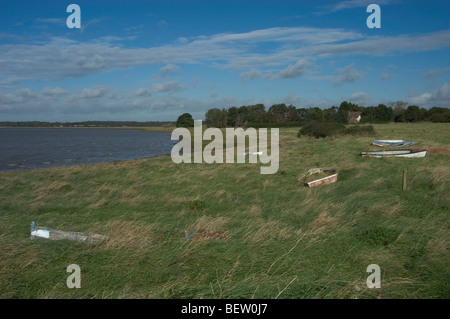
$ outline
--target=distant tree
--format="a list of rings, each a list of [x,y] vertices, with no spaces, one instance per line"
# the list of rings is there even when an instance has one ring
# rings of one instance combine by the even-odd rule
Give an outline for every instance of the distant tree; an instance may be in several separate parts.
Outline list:
[[[286,105],[284,104],[275,104],[270,107],[268,111],[269,115],[269,119],[274,123],[281,123],[286,121],[287,117],[287,113],[288,109]]]
[[[337,112],[338,108],[335,106],[333,106],[329,108],[324,110],[324,120],[329,121],[336,121],[337,116]]]
[[[450,122],[450,110],[449,108],[439,107],[431,107],[426,113],[426,119],[433,122]]]
[[[301,121],[306,120],[306,116],[307,110],[306,108],[300,108],[296,109],[297,111],[298,119]]]
[[[367,107],[361,108],[362,115],[361,113],[362,118],[361,121],[364,122],[372,122],[376,120],[377,108],[378,107],[373,106],[369,106]]]
[[[308,109],[307,108],[306,115],[306,120],[309,121],[314,121],[318,118],[317,117],[318,110],[321,110],[317,107],[313,107]]]
[[[316,121],[323,122],[325,118],[325,115],[323,114],[323,110],[319,108],[317,108],[316,117]]]
[[[242,106],[238,108],[238,116],[237,123],[236,123],[238,127],[242,127],[243,126],[247,123],[249,111],[247,106]]]
[[[324,113],[322,109],[318,108],[317,107],[316,116],[316,121],[324,121]]]
[[[256,105],[251,105],[247,106],[248,114],[247,113],[247,118],[248,122],[253,123],[263,123],[266,118],[266,113],[264,104],[254,104]]]
[[[403,101],[397,101],[395,102],[389,102],[388,105],[390,107],[393,109],[393,120],[396,122],[406,122],[405,116],[406,106],[407,108],[407,103]]]
[[[445,123],[449,123],[450,121],[450,109],[446,108],[442,108],[443,110],[439,112],[433,112],[431,116],[427,117],[430,121],[438,123],[438,122]]]
[[[350,112],[354,112],[359,111],[359,108],[357,104],[354,104],[350,102],[344,101],[343,100],[340,105],[336,115],[336,120],[341,123],[345,123],[344,124],[348,123],[348,113]]]
[[[356,104],[350,102],[344,101],[340,103],[339,110],[343,110],[349,112],[347,111],[354,112],[360,111],[359,110],[359,106]]]
[[[341,110],[337,112],[336,117],[336,121],[340,123],[347,124],[348,122],[348,112],[349,111],[345,112]]]
[[[238,108],[234,106],[232,107],[230,107],[227,111],[227,126],[234,127],[236,127],[238,122],[239,112]]]
[[[379,121],[387,122],[391,120],[393,116],[393,109],[383,104],[379,104],[376,109],[375,112],[375,119]]]
[[[192,127],[194,126],[194,122],[191,114],[189,113],[183,113],[183,114],[179,116],[176,123],[176,127],[183,127],[187,128]]]
[[[293,121],[298,121],[299,119],[296,107],[291,104],[287,108],[287,120],[292,122]]]
[[[408,122],[418,122],[424,120],[426,115],[426,110],[419,108],[419,106],[413,105],[409,105],[405,112],[405,120]]]
[[[208,127],[212,127],[223,128],[227,126],[227,110],[223,109],[213,108],[207,111],[205,115],[205,122]]]

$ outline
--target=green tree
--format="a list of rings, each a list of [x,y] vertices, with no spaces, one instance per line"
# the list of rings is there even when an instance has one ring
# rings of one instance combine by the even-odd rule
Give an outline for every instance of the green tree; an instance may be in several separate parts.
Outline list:
[[[239,112],[238,108],[234,106],[232,107],[230,107],[227,111],[227,126],[234,127],[236,127],[238,122]]]
[[[419,108],[419,106],[413,105],[409,105],[405,112],[405,120],[408,122],[416,122],[423,121],[425,118],[426,114],[426,110]]]
[[[288,108],[285,104],[275,104],[270,107],[268,111],[270,120],[273,123],[281,123],[286,121]]]
[[[350,102],[344,101],[340,104],[340,105],[336,115],[336,120],[341,123],[345,123],[344,124],[348,123],[348,113],[350,112],[354,112],[359,111],[359,108],[357,104],[354,104]]]
[[[298,121],[299,119],[299,118],[296,107],[292,105],[289,105],[287,108],[287,120],[290,121]]]
[[[305,108],[300,108],[296,109],[297,111],[297,115],[299,120],[302,121],[306,120],[307,109]]]
[[[377,111],[377,107],[373,106],[369,106],[367,107],[361,108],[362,115],[362,121],[365,122],[371,122],[376,121]]]
[[[439,107],[431,107],[426,113],[426,119],[431,121],[434,122],[450,122],[450,110],[449,108]]]
[[[247,113],[247,118],[248,122],[253,123],[263,123],[266,117],[266,113],[264,104],[254,104],[256,105],[251,105],[247,106],[248,114]]]
[[[375,119],[379,121],[387,122],[391,120],[393,116],[393,112],[392,108],[387,106],[383,104],[379,104],[376,109],[375,112]]]
[[[205,115],[205,122],[208,127],[212,127],[223,128],[227,126],[227,114],[228,116],[227,110],[223,109],[213,108],[207,111]]]
[[[306,120],[309,121],[313,121],[317,120],[317,116],[320,109],[318,107],[315,107],[307,109],[306,114]]]
[[[242,106],[238,108],[238,113],[237,126],[240,127],[244,126],[247,124],[248,118],[249,110],[247,106]]]
[[[329,108],[324,110],[324,120],[329,121],[336,121],[337,117],[337,112],[338,108],[335,106],[333,106]]]
[[[192,127],[194,126],[194,122],[191,114],[189,113],[183,113],[183,114],[179,116],[176,123],[176,127],[183,127],[187,128]]]
[[[324,113],[322,109],[318,108],[317,107],[316,117],[316,121],[324,121]]]
[[[443,122],[449,123],[450,121],[450,109],[446,108],[442,108],[441,107],[442,111],[434,112],[428,117],[428,121],[429,120],[433,122],[438,122],[445,123]]]
[[[403,101],[398,101],[394,102],[389,102],[388,105],[390,107],[393,109],[393,120],[396,122],[406,122],[405,115],[405,114],[407,103]]]

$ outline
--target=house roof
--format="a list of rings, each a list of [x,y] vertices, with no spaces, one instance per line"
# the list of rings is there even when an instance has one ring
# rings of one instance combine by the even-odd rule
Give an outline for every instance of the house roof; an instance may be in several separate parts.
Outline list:
[[[349,112],[349,117],[357,117],[361,115],[363,113],[359,112]]]

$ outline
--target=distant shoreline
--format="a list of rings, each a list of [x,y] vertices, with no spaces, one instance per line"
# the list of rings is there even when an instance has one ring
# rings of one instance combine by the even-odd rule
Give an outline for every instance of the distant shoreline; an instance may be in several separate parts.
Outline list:
[[[158,132],[171,132],[177,127],[160,127],[156,126],[152,127],[148,126],[139,127],[129,126],[120,126],[116,127],[104,126],[35,126],[37,127],[29,126],[0,126],[0,129],[115,129],[134,130],[138,130]]]

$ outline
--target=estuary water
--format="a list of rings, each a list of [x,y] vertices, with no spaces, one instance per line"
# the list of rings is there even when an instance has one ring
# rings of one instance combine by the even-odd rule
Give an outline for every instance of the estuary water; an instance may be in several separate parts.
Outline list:
[[[66,128],[0,128],[0,171],[8,171],[25,169],[44,168],[59,166],[68,166],[127,160],[132,159],[152,157],[170,154],[172,147],[176,141],[171,141],[171,132],[156,132],[128,129]]]

